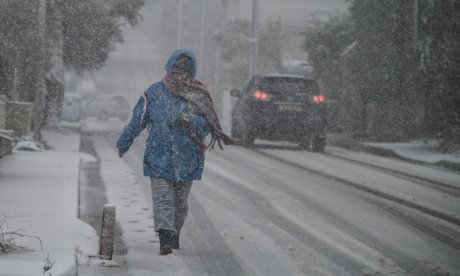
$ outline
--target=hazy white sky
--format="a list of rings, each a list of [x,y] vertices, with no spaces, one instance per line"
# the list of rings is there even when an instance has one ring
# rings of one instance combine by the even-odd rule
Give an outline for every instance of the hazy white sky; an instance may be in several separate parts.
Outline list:
[[[141,11],[144,20],[134,28],[127,26],[123,29],[124,43],[116,44],[116,51],[111,53],[106,67],[96,72],[97,78],[97,89],[117,94],[125,94],[130,102],[134,102],[138,99],[138,95],[154,80],[160,79],[164,74],[164,65],[168,56],[160,51],[161,46],[164,42],[160,32],[161,26],[159,21],[163,17],[161,4],[171,0],[153,1],[147,0],[145,6]],[[259,0],[261,21],[271,18],[276,19],[280,16],[283,24],[294,25],[303,28],[314,12],[322,11],[332,13],[336,11],[346,11],[349,5],[345,0]],[[284,39],[283,54],[287,59],[298,59],[306,58],[302,45],[302,36],[289,34],[289,39]],[[252,0],[231,0],[229,17],[250,19],[252,10]],[[199,0],[184,0],[199,3]],[[205,0],[209,3],[217,0]],[[190,46],[185,45],[188,49]]]
[[[343,12],[347,10],[350,4],[344,0],[259,0],[259,14],[261,22],[269,18],[276,19],[281,18],[283,24],[294,25],[304,25],[311,19],[314,14],[317,16],[323,16],[327,13],[333,13],[337,11]],[[231,8],[230,17],[237,17],[250,18],[252,11],[252,0],[231,0]]]

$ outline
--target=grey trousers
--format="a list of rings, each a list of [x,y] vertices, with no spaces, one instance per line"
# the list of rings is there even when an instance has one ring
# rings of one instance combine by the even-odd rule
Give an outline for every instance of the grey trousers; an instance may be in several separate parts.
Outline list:
[[[192,186],[192,181],[183,182],[181,181],[173,181],[160,178],[150,177],[153,204],[154,220],[154,229],[157,233],[161,229],[172,231],[176,233],[181,230],[187,216],[188,210],[187,200]]]

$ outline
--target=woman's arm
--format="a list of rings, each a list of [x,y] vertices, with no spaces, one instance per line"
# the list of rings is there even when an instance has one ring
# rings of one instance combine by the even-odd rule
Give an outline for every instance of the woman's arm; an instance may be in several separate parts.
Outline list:
[[[190,117],[190,125],[189,125],[192,130],[193,131],[203,137],[205,137],[209,134],[212,129],[211,123],[210,125],[208,121],[204,116],[203,116],[191,114]]]
[[[140,98],[134,107],[132,112],[132,116],[129,123],[125,126],[122,133],[119,137],[116,143],[116,147],[123,153],[128,151],[134,140],[141,132],[145,129],[149,122],[149,118],[147,105],[145,96],[141,96]]]

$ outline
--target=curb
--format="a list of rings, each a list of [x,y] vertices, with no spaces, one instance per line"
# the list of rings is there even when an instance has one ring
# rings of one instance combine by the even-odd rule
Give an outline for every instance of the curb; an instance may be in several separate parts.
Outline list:
[[[390,157],[398,159],[416,164],[433,166],[437,166],[453,170],[460,171],[460,163],[458,163],[446,160],[439,161],[434,163],[423,161],[402,156],[397,153],[393,150],[382,148],[375,146],[359,144],[358,143],[357,148],[362,151],[372,154],[385,157]]]
[[[434,163],[439,166],[454,170],[459,171],[460,171],[460,163],[453,162],[451,161],[444,160]]]
[[[331,145],[344,148],[349,150],[365,152],[371,154],[383,157],[393,158],[419,165],[434,166],[440,167],[460,172],[460,163],[444,160],[433,163],[419,160],[406,157],[400,155],[393,150],[380,147],[376,146],[368,145],[354,141],[348,143],[334,142],[330,142],[329,145]]]

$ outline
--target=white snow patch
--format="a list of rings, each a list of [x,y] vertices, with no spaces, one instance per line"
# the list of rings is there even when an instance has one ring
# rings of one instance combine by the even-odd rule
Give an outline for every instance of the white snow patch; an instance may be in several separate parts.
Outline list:
[[[153,213],[151,201],[147,201],[146,198],[151,198],[151,195],[145,195],[143,190],[138,183],[132,170],[124,160],[127,156],[121,159],[117,156],[115,148],[111,147],[103,138],[94,138],[97,153],[101,160],[101,175],[106,185],[108,201],[116,207],[116,219],[120,224],[123,231],[123,239],[128,247],[127,260],[129,267],[129,272],[133,275],[164,275],[191,275],[190,270],[182,259],[178,254],[171,254],[167,256],[163,256],[159,255],[159,246],[158,235],[154,232],[153,225]]]
[[[88,261],[89,264],[101,266],[106,267],[119,267],[120,265],[116,262],[112,260],[103,260],[94,258],[90,258]]]
[[[79,134],[59,134],[48,132],[44,132],[45,137],[54,150],[39,152],[17,152],[0,159],[0,179],[1,183],[0,204],[1,213],[7,216],[8,230],[22,229],[22,233],[40,238],[43,244],[43,250],[38,241],[32,238],[18,238],[17,243],[34,251],[17,254],[0,255],[0,270],[3,275],[37,275],[42,274],[44,261],[47,257],[56,264],[48,271],[54,275],[60,275],[71,272],[76,269],[76,257],[83,258],[91,254],[97,254],[98,237],[92,228],[77,218],[78,204],[78,181],[80,154],[72,150],[78,150]]]
[[[83,120],[82,125],[82,131],[89,133],[102,133],[107,132],[109,133],[114,132],[118,133],[122,131],[123,130],[123,126],[125,122],[118,118],[114,117],[109,118],[108,120],[100,120],[94,117],[88,117]]]
[[[358,184],[376,191],[385,193],[402,199],[448,215],[456,218],[460,212],[460,202],[454,197],[452,197],[445,193],[428,187],[417,184],[407,180],[366,168],[360,165],[355,164],[319,153],[314,153],[302,151],[272,150],[267,150],[261,149],[260,151],[264,153],[313,170],[354,183]]]
[[[392,150],[401,156],[417,160],[426,161],[424,162],[434,163],[445,160],[453,162],[460,163],[460,152],[448,153],[443,153],[438,149],[436,147],[434,142],[425,142],[421,140],[416,140],[411,142],[405,143],[364,143],[369,145],[374,146],[380,147]]]
[[[39,152],[43,151],[43,149],[37,145],[38,144],[33,141],[21,141],[17,143],[14,148],[15,151],[24,151]]]
[[[335,155],[362,162],[380,167],[386,168],[391,170],[424,178],[430,180],[448,184],[454,186],[460,187],[460,174],[444,170],[421,165],[413,164],[391,158],[381,157],[357,151],[352,151],[336,147],[327,147],[325,152]]]

